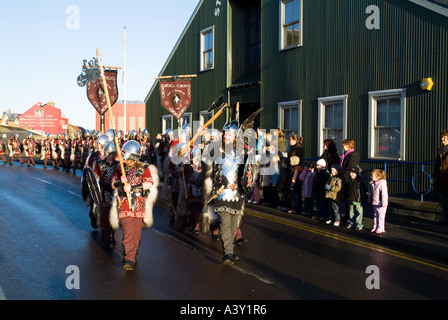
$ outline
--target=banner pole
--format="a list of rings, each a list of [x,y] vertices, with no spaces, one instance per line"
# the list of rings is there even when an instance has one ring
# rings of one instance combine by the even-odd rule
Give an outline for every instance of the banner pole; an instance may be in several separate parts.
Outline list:
[[[114,130],[114,139],[116,146],[117,152],[119,159],[122,175],[126,176],[123,159],[121,151],[121,148],[119,143],[117,133],[116,135],[115,119],[113,115],[112,110],[107,84],[101,59],[100,53],[98,48],[96,51],[98,59],[99,66],[100,68],[100,72],[103,84],[104,90],[105,95],[109,113],[109,117],[112,125],[112,129]],[[131,208],[131,200],[130,193],[126,192],[129,207]]]

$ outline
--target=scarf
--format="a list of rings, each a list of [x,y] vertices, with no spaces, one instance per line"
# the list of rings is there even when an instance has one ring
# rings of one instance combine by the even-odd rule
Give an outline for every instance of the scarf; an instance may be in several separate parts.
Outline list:
[[[340,159],[340,166],[343,167],[343,162],[346,156],[354,151],[354,149],[352,148],[343,153]]]

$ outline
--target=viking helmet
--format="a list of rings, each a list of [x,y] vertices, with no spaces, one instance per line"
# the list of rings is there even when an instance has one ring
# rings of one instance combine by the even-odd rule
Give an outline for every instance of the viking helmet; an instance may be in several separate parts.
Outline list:
[[[123,154],[123,159],[126,160],[133,160],[138,161],[140,160],[141,152],[141,148],[140,144],[136,141],[135,140],[131,140],[127,142],[123,146],[122,150]]]
[[[234,120],[224,126],[223,131],[231,133],[235,136],[237,136],[238,128],[238,123]]]
[[[108,139],[109,141],[113,141],[115,137],[115,133],[113,129],[109,129],[109,131],[108,129],[105,135],[109,138]]]
[[[150,135],[147,129],[144,129],[142,133],[143,138],[145,136],[147,136],[149,138]]]
[[[107,136],[106,135],[102,135],[98,138],[97,142],[99,150],[100,149],[104,149],[104,148],[109,141]]]
[[[104,155],[107,156],[110,154],[113,154],[115,158],[115,156],[117,151],[116,146],[114,142],[111,141],[107,143],[104,148]]]

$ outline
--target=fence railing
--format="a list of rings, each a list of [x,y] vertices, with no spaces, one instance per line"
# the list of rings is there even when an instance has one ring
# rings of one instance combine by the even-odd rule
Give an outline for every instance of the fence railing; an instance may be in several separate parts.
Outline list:
[[[389,196],[395,196],[415,199],[419,199],[420,201],[431,200],[438,200],[438,194],[434,191],[433,186],[432,171],[433,173],[435,162],[414,162],[404,161],[382,160],[362,160],[360,164],[362,171],[360,175],[362,180],[367,184],[371,179],[371,173],[373,169],[381,169],[385,171],[387,176]],[[305,159],[309,161],[316,161],[319,159]]]

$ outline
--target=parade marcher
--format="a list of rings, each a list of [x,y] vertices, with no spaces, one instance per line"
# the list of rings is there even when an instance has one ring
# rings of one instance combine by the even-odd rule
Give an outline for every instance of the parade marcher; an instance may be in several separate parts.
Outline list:
[[[190,215],[193,220],[193,227],[192,229],[194,234],[199,234],[200,215],[202,211],[204,205],[204,201],[203,196],[202,187],[204,183],[204,173],[202,169],[201,159],[202,151],[196,146],[191,153],[191,160],[190,164],[184,164],[180,167],[180,171],[185,175],[186,188],[187,192],[187,201]]]
[[[115,143],[111,141],[106,144],[104,148],[104,159],[100,159],[94,162],[93,166],[93,170],[98,179],[101,190],[102,198],[102,203],[100,208],[96,208],[100,210],[99,217],[101,234],[101,242],[104,247],[115,246],[116,242],[114,238],[114,231],[110,223],[110,210],[112,205],[113,195],[113,191],[111,185],[112,179],[119,164],[115,159],[117,153]]]
[[[237,142],[238,131],[238,125],[234,122],[232,122],[224,128],[223,139],[223,145],[221,151],[222,156],[219,160],[214,162],[213,169],[214,192],[217,196],[214,200],[214,208],[219,217],[219,223],[221,236],[221,240],[223,247],[223,265],[233,265],[239,258],[234,253],[234,243],[236,236],[237,230],[240,226],[244,212],[245,197],[248,192],[244,185],[244,155],[239,155],[236,148]]]
[[[63,137],[63,141],[61,145],[61,153],[63,160],[63,171],[67,173],[71,172],[70,171],[71,165],[71,160],[72,142],[68,134],[64,132]]]
[[[436,157],[435,161],[435,165],[433,174],[434,184],[434,189],[438,192],[440,196],[441,214],[441,218],[440,220],[441,224],[448,225],[448,130],[446,130],[441,133],[441,139],[442,145],[438,151]]]
[[[123,269],[131,271],[134,267],[140,242],[142,227],[152,227],[153,223],[153,206],[157,198],[157,192],[158,180],[157,169],[155,166],[146,164],[139,162],[141,154],[141,147],[139,143],[135,141],[129,141],[122,147],[125,175],[123,175],[120,168],[117,169],[112,180],[112,187],[115,191],[115,196],[110,216],[112,228],[117,229],[120,223],[123,233],[123,238],[122,242],[124,251],[124,260]],[[130,194],[131,204],[129,201],[126,193]]]
[[[109,141],[106,135],[101,135],[97,140],[97,149],[89,155],[86,161],[86,165],[85,166],[93,169],[93,164],[105,158],[104,153],[104,149],[106,145]],[[90,207],[89,216],[91,220],[91,224],[92,228],[97,229],[99,221],[99,215],[95,214],[97,213],[96,206],[88,194],[86,197],[86,205]]]
[[[21,157],[21,144],[19,140],[19,136],[17,132],[12,134],[12,138],[8,143],[8,147],[10,151],[10,160],[9,165],[13,167],[13,163],[14,157],[18,157],[17,158],[23,167],[24,163],[23,159]]]
[[[32,133],[28,133],[28,135],[26,139],[24,139],[23,144],[25,154],[28,159],[27,161],[27,165],[29,168],[32,164],[33,167],[35,167],[35,163],[34,159],[35,153],[36,143],[35,141]]]
[[[44,142],[43,140],[41,155],[41,160],[43,160],[44,164],[44,169],[46,169],[48,160],[52,161],[51,160],[51,134],[47,134],[47,138]]]
[[[73,174],[76,175],[76,172],[80,164],[82,156],[82,132],[78,130],[75,137],[72,141],[70,159],[73,163]]]
[[[60,154],[58,138],[59,138],[60,134],[58,134],[56,138],[52,138],[51,141],[51,158],[53,166],[53,169],[58,170],[59,168],[59,162]]]
[[[1,138],[0,136],[0,157],[3,161],[5,166],[7,163],[7,161],[5,155],[5,149],[6,147],[3,142]]]

